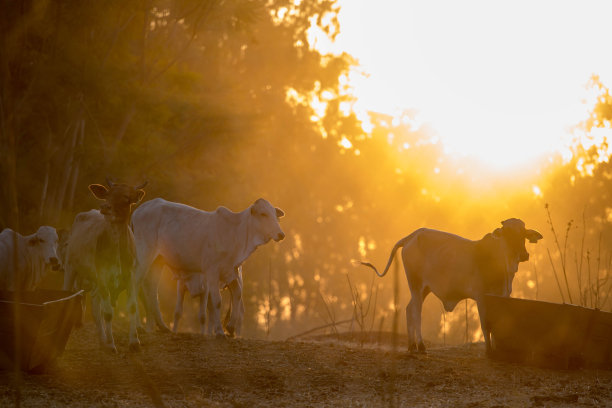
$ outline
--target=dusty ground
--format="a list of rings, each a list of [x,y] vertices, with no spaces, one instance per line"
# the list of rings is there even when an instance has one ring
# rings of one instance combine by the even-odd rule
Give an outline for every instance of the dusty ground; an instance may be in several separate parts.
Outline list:
[[[74,331],[63,355],[45,374],[24,375],[20,388],[22,407],[267,407],[369,407],[374,406],[487,407],[571,406],[612,407],[612,370],[550,370],[497,362],[485,358],[483,344],[454,347],[431,347],[426,355],[407,354],[402,343],[398,353],[394,355],[389,346],[379,347],[312,338],[308,341],[273,342],[245,339],[222,341],[189,333],[175,335],[163,333],[146,333],[141,335],[143,351],[136,354],[127,353],[127,332],[121,325],[116,331],[119,354],[113,355],[99,350],[92,323],[86,323],[85,327]],[[14,373],[0,372],[0,406],[13,406],[17,389]]]

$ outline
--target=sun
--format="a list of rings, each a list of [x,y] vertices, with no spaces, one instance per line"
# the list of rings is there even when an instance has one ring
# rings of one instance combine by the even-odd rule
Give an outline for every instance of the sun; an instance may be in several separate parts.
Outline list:
[[[586,117],[588,105],[583,102],[587,95],[585,85],[591,75],[612,73],[612,54],[600,52],[605,46],[607,21],[603,16],[612,11],[612,5],[600,2],[571,3],[518,1],[496,2],[483,1],[447,2],[381,0],[374,5],[364,0],[340,0],[340,31],[334,44],[318,43],[332,52],[346,51],[356,57],[367,76],[353,75],[352,83],[358,102],[355,108],[392,114],[408,108],[418,110],[420,122],[427,123],[436,131],[448,154],[475,160],[490,167],[504,170],[528,166],[566,147],[572,138],[571,128]]]

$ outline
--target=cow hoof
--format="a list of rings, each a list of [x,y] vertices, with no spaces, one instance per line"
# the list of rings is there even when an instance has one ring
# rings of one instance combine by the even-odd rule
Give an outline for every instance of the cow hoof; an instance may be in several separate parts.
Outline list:
[[[164,325],[165,326],[158,326],[158,331],[162,333],[170,333],[172,332],[168,327]],[[173,332],[176,333],[176,331]]]
[[[133,343],[129,345],[129,351],[133,353],[137,353],[141,351],[142,349],[140,343]]]
[[[220,333],[215,336],[215,338],[216,340],[225,341],[228,339],[226,335]]]
[[[426,352],[426,348],[423,342],[420,342],[418,345],[418,353],[422,353],[425,354]]]
[[[112,354],[118,354],[118,352],[116,346],[113,344],[102,344],[102,347],[101,347],[104,351],[109,353]]]
[[[236,337],[235,328],[231,327],[226,327],[226,333],[229,338],[234,338]]]
[[[409,352],[412,353],[416,352],[417,350],[417,348],[416,343],[410,343],[408,349]]]
[[[139,325],[136,329],[138,334],[143,334],[147,332],[147,331],[144,327],[140,326]]]

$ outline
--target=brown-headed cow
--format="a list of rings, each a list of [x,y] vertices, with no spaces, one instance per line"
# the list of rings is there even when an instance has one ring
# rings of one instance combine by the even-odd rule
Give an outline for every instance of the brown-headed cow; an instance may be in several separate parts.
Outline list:
[[[485,340],[487,353],[491,351],[490,338],[490,330],[484,325],[486,312],[483,305],[483,296],[487,294],[506,296],[511,295],[513,278],[518,269],[518,263],[529,260],[529,255],[525,247],[525,239],[534,244],[543,237],[539,232],[525,228],[524,222],[519,219],[514,218],[502,221],[502,228],[498,228],[492,233],[488,233],[481,240],[474,241],[449,233],[423,228],[419,229],[397,242],[393,248],[384,271],[380,274],[371,263],[360,263],[371,268],[381,277],[386,274],[399,247],[403,247],[401,255],[411,294],[411,299],[406,309],[406,316],[410,350],[426,351],[421,334],[421,314],[423,301],[430,292],[435,294],[442,302],[446,311],[452,311],[458,302],[467,298],[474,299],[477,303],[482,330]]]
[[[138,350],[140,345],[136,329],[138,325],[137,299],[138,289],[133,273],[136,261],[134,239],[130,225],[131,207],[142,199],[145,193],[142,189],[147,183],[135,187],[125,184],[113,182],[107,179],[108,188],[99,184],[90,184],[89,189],[96,198],[102,201],[100,210],[92,210],[78,214],[75,218],[66,247],[66,257],[64,289],[69,290],[74,288],[75,280],[80,287],[90,292],[93,318],[98,330],[101,344],[104,348],[116,352],[112,329],[113,311],[117,297],[123,290],[127,290],[127,308],[130,319],[129,338],[129,350]]]

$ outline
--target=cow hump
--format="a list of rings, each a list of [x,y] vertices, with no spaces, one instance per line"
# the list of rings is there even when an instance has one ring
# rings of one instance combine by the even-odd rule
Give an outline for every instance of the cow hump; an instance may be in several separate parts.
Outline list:
[[[215,214],[220,217],[223,221],[235,224],[240,222],[239,214],[234,212],[233,212],[227,208],[222,206],[220,206],[215,210]]]

